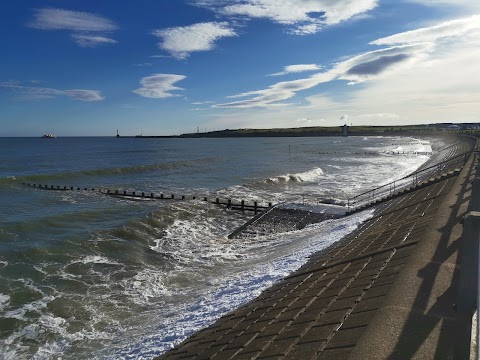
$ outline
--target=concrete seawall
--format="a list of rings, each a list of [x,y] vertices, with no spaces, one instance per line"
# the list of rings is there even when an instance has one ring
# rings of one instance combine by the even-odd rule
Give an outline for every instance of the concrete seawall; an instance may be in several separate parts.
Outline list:
[[[456,326],[454,305],[456,301],[460,251],[466,251],[462,247],[462,220],[468,209],[476,155],[472,153],[459,174],[442,180],[377,205],[373,217],[332,247],[311,257],[308,263],[286,278],[265,291],[257,298],[221,318],[211,326],[196,333],[158,359],[398,359],[453,358]]]

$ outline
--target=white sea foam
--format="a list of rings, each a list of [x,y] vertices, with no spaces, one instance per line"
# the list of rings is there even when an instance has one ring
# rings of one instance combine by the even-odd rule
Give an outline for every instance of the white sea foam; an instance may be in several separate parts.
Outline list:
[[[25,304],[18,308],[8,311],[3,314],[3,317],[8,318],[12,318],[23,321],[27,321],[25,314],[28,312],[32,312],[41,313],[43,309],[47,307],[48,303],[55,299],[55,297],[48,295],[44,295],[41,299]]]
[[[85,264],[100,264],[117,265],[121,265],[116,261],[112,260],[106,257],[98,255],[89,255],[79,259],[71,261],[70,264],[80,263]]]
[[[272,177],[266,180],[275,183],[282,182],[287,182],[291,181],[298,182],[312,182],[316,181],[324,175],[323,169],[317,167],[311,170],[299,173],[292,174],[282,175],[276,177]]]
[[[171,293],[169,289],[165,284],[165,274],[160,271],[154,271],[150,269],[146,269],[141,271],[131,279],[127,279],[122,282],[125,289],[124,295],[125,294],[137,304],[142,305],[149,305],[152,298],[157,298],[163,296],[169,296]]]
[[[11,298],[9,297],[11,296],[0,293],[0,311],[4,311],[2,310],[5,309],[6,305],[7,307],[9,303]]]
[[[259,295],[263,290],[301,266],[308,260],[308,256],[327,247],[355,229],[362,222],[372,216],[371,210],[347,218],[315,224],[301,231],[291,232],[282,236],[275,235],[259,238],[251,244],[250,253],[250,258],[244,262],[244,266],[227,267],[221,276],[212,277],[209,282],[209,286],[200,291],[187,303],[171,305],[166,304],[162,310],[172,315],[160,323],[151,322],[147,332],[144,326],[141,340],[127,346],[114,349],[116,358],[129,358],[133,348],[137,359],[150,358],[167,350],[187,337],[193,332],[214,322],[217,318]],[[170,305],[176,308],[169,310]],[[259,261],[254,261],[257,256]]]

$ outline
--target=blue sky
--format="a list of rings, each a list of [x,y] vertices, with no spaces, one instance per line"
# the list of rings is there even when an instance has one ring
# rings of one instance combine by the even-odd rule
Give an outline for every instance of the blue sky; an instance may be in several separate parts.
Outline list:
[[[124,135],[165,135],[227,129],[314,126],[338,126],[345,122],[355,125],[383,125],[443,122],[477,122],[480,107],[480,2],[462,0],[204,0],[78,1],[6,0],[1,2],[0,42],[2,50],[0,73],[0,136],[39,136],[46,132],[66,136],[114,135],[117,129]]]

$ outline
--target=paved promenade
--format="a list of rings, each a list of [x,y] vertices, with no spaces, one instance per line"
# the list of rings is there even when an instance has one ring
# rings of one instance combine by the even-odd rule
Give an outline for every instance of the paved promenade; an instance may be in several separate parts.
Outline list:
[[[476,158],[475,154],[470,157],[461,171],[453,175],[376,206],[374,216],[334,246],[313,256],[307,264],[291,275],[265,291],[257,298],[231,313],[226,315],[209,327],[196,333],[158,359],[373,359],[452,358],[455,335],[455,318],[456,286],[459,266],[458,254],[461,250],[462,218],[467,213]]]

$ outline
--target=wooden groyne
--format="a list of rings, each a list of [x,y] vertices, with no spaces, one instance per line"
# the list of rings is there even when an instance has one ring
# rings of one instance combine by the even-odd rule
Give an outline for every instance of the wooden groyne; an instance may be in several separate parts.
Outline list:
[[[80,191],[97,192],[107,196],[117,197],[128,200],[144,201],[165,200],[190,201],[197,200],[225,207],[231,210],[235,210],[244,212],[246,211],[253,212],[255,215],[273,206],[271,202],[267,204],[258,201],[248,202],[244,200],[222,199],[218,197],[212,198],[207,196],[189,195],[163,194],[165,193],[157,194],[153,192],[144,192],[122,190],[114,189],[116,190],[88,187],[70,186],[50,185],[46,184],[28,183],[23,182],[22,185],[42,190],[61,191]]]

